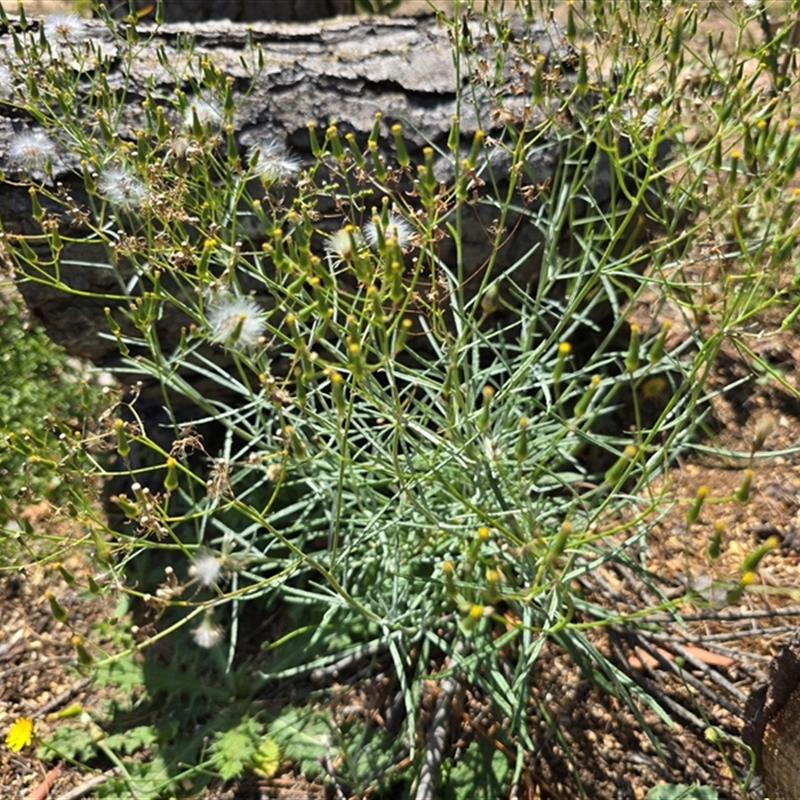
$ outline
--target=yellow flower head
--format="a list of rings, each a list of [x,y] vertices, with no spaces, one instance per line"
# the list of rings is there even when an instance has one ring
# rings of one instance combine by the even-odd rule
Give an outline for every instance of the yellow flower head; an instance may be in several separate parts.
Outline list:
[[[30,745],[34,737],[34,724],[32,719],[28,717],[20,717],[15,720],[7,734],[5,741],[8,748],[15,753]]]

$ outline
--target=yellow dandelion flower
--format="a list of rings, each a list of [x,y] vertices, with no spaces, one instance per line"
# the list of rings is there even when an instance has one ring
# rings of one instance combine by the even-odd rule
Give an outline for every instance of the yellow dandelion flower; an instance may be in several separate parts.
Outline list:
[[[8,748],[15,753],[30,745],[34,737],[34,724],[32,719],[28,717],[19,717],[15,721],[7,733],[5,741]]]

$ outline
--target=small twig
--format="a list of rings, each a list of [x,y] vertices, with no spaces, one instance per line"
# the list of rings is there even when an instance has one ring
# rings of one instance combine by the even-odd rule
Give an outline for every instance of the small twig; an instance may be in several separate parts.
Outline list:
[[[740,630],[730,631],[723,633],[690,635],[683,632],[677,632],[675,635],[683,641],[691,642],[700,644],[729,641],[734,641],[740,639],[745,639],[757,636],[772,636],[787,633],[794,633],[797,629],[797,625],[786,625],[766,628],[751,628]],[[753,654],[752,655],[766,661],[770,661],[772,657]],[[658,634],[667,636],[670,634]]]
[[[432,800],[435,790],[440,767],[446,751],[450,719],[451,702],[459,683],[456,670],[455,672],[443,680],[440,687],[440,693],[428,734],[424,759],[414,800]],[[464,642],[460,641],[456,644],[451,662],[457,667],[461,657],[467,653],[469,648]]]
[[[746,620],[787,616],[800,616],[800,607],[795,606],[776,609],[733,611],[723,612],[716,610],[694,614],[681,614],[679,618],[683,621],[746,621]],[[641,618],[639,622],[649,622],[660,623],[677,621],[674,615],[654,614],[654,615]]]
[[[61,771],[63,766],[63,762],[58,762],[46,775],[42,782],[28,795],[28,800],[45,800]]]
[[[630,644],[634,644],[645,651],[658,662],[662,669],[676,676],[704,696],[725,709],[734,716],[740,716],[742,712],[739,708],[687,671],[670,659],[666,657],[641,636],[636,635],[631,632],[624,633]]]
[[[35,712],[32,716],[38,718],[60,707],[65,704],[75,696],[85,689],[91,682],[92,678],[85,678],[57,696],[53,698]]]
[[[363,659],[373,657],[387,647],[386,641],[379,641],[346,656],[341,659],[326,666],[314,669],[309,676],[311,682],[316,684],[323,683],[339,678],[342,673],[348,671],[358,664]]]
[[[701,646],[710,651],[737,661],[737,669],[741,669],[760,678],[764,676],[764,670],[746,663],[748,659],[766,662],[772,661],[771,657],[747,652],[723,646],[716,641],[704,636],[692,636],[679,633],[674,634],[651,631],[646,631],[645,635],[650,641],[671,643],[678,642]],[[729,638],[733,639],[738,638],[732,634]]]
[[[742,704],[746,701],[746,695],[716,670],[676,642],[672,642],[671,646],[682,659],[686,662],[705,675],[712,681],[716,683],[727,691]]]
[[[115,768],[102,774],[94,776],[77,787],[59,796],[56,800],[78,800],[86,796],[96,788],[104,783],[110,778],[119,773],[119,769]]]
[[[40,662],[37,662],[37,669],[41,669],[45,666],[51,663],[63,663],[74,662],[74,656],[57,656],[45,659]],[[31,668],[31,664],[26,662],[0,671],[0,678],[4,678],[12,674],[22,671],[29,671]]]
[[[703,720],[693,714],[658,688],[653,682],[645,678],[642,674],[635,670],[630,669],[625,672],[636,683],[651,697],[664,707],[670,710],[674,716],[701,732],[705,730],[707,725]],[[616,634],[611,632],[610,640],[612,648],[622,664],[627,664],[627,658],[622,649]]]

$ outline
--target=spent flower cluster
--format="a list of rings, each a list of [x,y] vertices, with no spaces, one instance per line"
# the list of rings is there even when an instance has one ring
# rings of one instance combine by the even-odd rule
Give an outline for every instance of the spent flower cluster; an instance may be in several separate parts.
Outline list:
[[[129,168],[118,166],[110,166],[102,170],[97,185],[99,193],[111,204],[123,210],[130,211],[138,209],[145,203],[149,196],[148,188],[142,180],[133,174]]]

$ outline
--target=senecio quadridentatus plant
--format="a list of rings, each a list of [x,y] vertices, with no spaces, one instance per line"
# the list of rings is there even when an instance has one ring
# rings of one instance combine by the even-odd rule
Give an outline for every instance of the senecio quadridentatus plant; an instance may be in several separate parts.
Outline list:
[[[28,200],[29,221],[5,221],[5,242],[21,284],[71,296],[96,327],[76,334],[75,351],[112,371],[128,387],[106,424],[116,456],[94,464],[111,485],[111,523],[94,540],[110,576],[174,629],[233,664],[239,635],[266,609],[284,604],[301,646],[280,626],[264,644],[281,655],[267,681],[374,647],[387,649],[399,670],[414,646],[447,654],[509,706],[521,698],[543,638],[553,637],[582,663],[596,658],[595,648],[574,622],[573,588],[586,572],[622,560],[645,533],[656,499],[640,491],[691,440],[703,388],[690,362],[667,348],[668,326],[628,326],[623,309],[646,283],[643,272],[652,259],[674,258],[684,243],[664,176],[668,113],[655,102],[622,109],[589,75],[586,52],[565,47],[561,30],[535,27],[550,50],[532,48],[534,24],[517,40],[506,17],[449,26],[465,88],[456,94],[451,129],[437,142],[378,112],[369,131],[352,131],[341,121],[309,119],[304,144],[262,124],[249,138],[236,122],[243,103],[265,75],[262,48],[253,38],[240,59],[250,84],[243,90],[188,40],[169,53],[154,30],[107,19],[105,27],[65,14],[30,23],[22,16],[8,27],[0,68],[2,103],[15,110],[15,133],[3,161],[5,188]],[[140,58],[154,54],[173,89],[142,80],[135,114],[125,102]],[[513,650],[513,678],[489,667]],[[583,617],[598,610],[580,600]],[[667,227],[669,243],[652,234]]]

